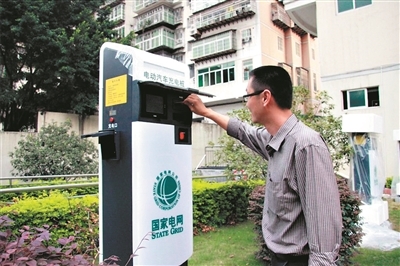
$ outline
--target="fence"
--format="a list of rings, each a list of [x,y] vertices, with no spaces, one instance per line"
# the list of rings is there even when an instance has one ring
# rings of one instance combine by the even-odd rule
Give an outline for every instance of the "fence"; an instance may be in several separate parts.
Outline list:
[[[44,179],[67,178],[80,178],[97,177],[99,174],[79,174],[75,175],[56,175],[34,176],[24,176],[4,177],[0,177],[0,181],[7,180],[9,181],[8,188],[0,189],[0,193],[15,192],[23,192],[40,190],[63,189],[81,187],[98,186],[98,182],[76,183],[58,185],[40,186],[29,187],[27,186],[19,186],[22,184],[18,182],[18,187],[13,187],[13,180],[25,180]],[[30,182],[25,182],[26,185],[30,184]]]
[[[98,186],[99,182],[74,183],[68,184],[57,185],[37,186],[30,187],[28,186],[19,186],[21,183],[18,182],[18,187],[13,187],[12,180],[40,179],[44,179],[67,178],[72,178],[76,177],[80,178],[95,177],[99,174],[79,174],[77,175],[57,175],[35,176],[26,176],[20,177],[22,176],[6,177],[0,177],[0,181],[5,180],[9,180],[9,188],[0,189],[0,193],[24,192],[42,190],[60,189],[77,188],[85,187]],[[210,175],[208,176],[192,176],[192,179],[203,179],[216,182],[222,182],[226,181],[226,175]]]

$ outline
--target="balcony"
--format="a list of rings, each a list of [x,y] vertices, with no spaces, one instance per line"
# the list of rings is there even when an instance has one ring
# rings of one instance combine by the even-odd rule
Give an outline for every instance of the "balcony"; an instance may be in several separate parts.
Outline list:
[[[214,0],[212,1],[191,1],[191,4],[190,4],[193,14],[196,13],[203,11],[201,10],[209,9],[218,5],[223,2],[229,1],[231,0]]]
[[[161,26],[165,26],[171,29],[175,29],[178,25],[182,23],[183,8],[174,9],[167,6],[161,5],[147,12],[135,17],[134,22],[134,30],[138,35],[141,31],[143,32],[148,31]]]
[[[284,8],[281,4],[277,3],[272,3],[271,5],[272,19],[273,23],[277,26],[284,30],[290,28],[291,24],[291,20],[287,13],[285,12]]]
[[[292,28],[293,32],[294,32],[300,36],[306,35],[307,33],[307,32],[296,24],[294,24],[294,26]]]
[[[198,62],[225,55],[231,54],[236,52],[236,30],[231,30],[226,32],[225,32],[209,37],[202,39],[197,41],[192,44],[192,50],[193,56],[191,60],[197,63]]]
[[[205,12],[201,12],[192,16],[190,24],[190,36],[197,38],[201,36],[202,32],[225,25],[238,20],[245,19],[254,15],[256,10],[256,6],[254,1],[246,0],[240,0],[232,4],[232,2],[227,2],[220,5],[215,8],[211,8]]]
[[[105,0],[104,5],[100,7],[102,8],[107,7],[105,6],[113,7],[123,2],[123,0]]]
[[[285,9],[289,16],[300,28],[309,33],[313,36],[317,36],[317,31],[316,8],[316,0],[284,0]]]
[[[177,42],[179,42],[179,38],[176,39],[174,31],[164,27],[158,28],[147,32],[143,34],[138,35],[135,40],[135,45],[137,45],[139,49],[154,53],[162,51],[165,51],[169,53],[173,53],[180,46],[177,46]],[[181,41],[183,45],[183,40],[181,40]]]
[[[112,21],[116,21],[118,25],[123,23],[125,20],[125,8],[124,4],[120,4],[113,7],[109,16],[109,20]]]
[[[134,2],[133,10],[136,14],[140,15],[149,11],[157,7],[162,5],[167,6],[172,8],[176,5],[182,1],[180,0],[137,0],[135,1]]]

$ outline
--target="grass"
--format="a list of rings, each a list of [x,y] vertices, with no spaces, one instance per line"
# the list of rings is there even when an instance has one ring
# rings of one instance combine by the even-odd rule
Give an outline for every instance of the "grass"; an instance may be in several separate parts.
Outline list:
[[[400,264],[400,248],[390,251],[383,251],[368,249],[361,249],[359,250],[360,254],[356,255],[352,260],[355,264],[355,265],[366,266],[399,266]]]
[[[389,200],[388,202],[389,210],[389,221],[390,221],[392,225],[392,229],[396,231],[400,232],[400,202],[394,202],[393,200]],[[400,263],[399,264],[400,266]]]
[[[214,266],[221,265],[232,266],[241,265],[258,266],[265,265],[261,262],[256,260],[254,253],[258,250],[255,239],[255,234],[253,231],[253,221],[248,221],[234,226],[225,226],[217,228],[211,232],[202,234],[194,237],[194,251],[192,256],[189,260],[189,265]]]
[[[194,266],[215,266],[219,265],[234,266],[264,266],[264,263],[255,259],[254,253],[258,250],[255,239],[255,234],[253,230],[253,221],[247,221],[234,226],[225,226],[215,229],[215,231],[199,235],[194,237],[194,251],[192,256],[189,260],[189,265]],[[367,266],[400,266],[400,249],[396,249],[391,251],[383,251],[360,248],[358,253],[352,260],[356,265]],[[389,211],[390,221],[394,230],[400,231],[400,203],[393,202],[389,202]]]

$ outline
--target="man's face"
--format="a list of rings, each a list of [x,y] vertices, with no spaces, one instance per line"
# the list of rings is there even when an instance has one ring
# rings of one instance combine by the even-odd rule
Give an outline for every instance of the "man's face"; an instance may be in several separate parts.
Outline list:
[[[264,91],[257,91],[257,93],[253,87],[252,88],[252,83],[253,77],[249,79],[248,84],[246,88],[246,96],[245,94],[244,99],[246,102],[246,106],[249,110],[251,114],[251,118],[253,123],[260,123],[260,119],[262,116],[263,109],[262,92]]]

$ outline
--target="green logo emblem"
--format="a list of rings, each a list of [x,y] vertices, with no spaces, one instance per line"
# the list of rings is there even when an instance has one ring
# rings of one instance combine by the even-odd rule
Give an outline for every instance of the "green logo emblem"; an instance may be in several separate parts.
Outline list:
[[[157,177],[153,187],[153,194],[154,200],[158,207],[163,210],[169,210],[173,208],[178,202],[180,197],[181,189],[180,181],[178,180],[178,176],[170,170],[166,171],[162,171]]]

